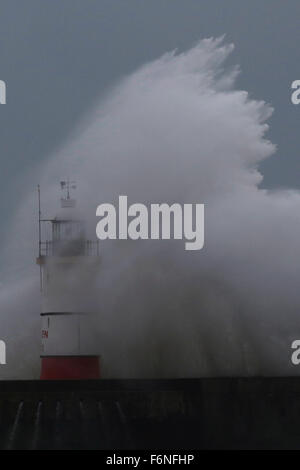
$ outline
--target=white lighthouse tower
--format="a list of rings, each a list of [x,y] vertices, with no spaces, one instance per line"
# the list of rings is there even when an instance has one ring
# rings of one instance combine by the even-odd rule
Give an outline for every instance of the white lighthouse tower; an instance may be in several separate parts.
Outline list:
[[[92,354],[88,351],[89,335],[89,314],[86,307],[85,302],[89,295],[89,277],[91,270],[91,266],[99,261],[98,241],[90,241],[85,238],[84,224],[78,215],[75,199],[70,197],[70,192],[77,187],[74,182],[62,181],[60,186],[65,195],[61,199],[61,209],[53,219],[41,218],[40,190],[38,186],[39,204],[39,255],[36,262],[40,267],[40,281],[42,297],[42,307],[41,316],[42,322],[41,379],[96,379],[100,378],[99,358],[97,354]],[[42,240],[42,223],[48,223],[51,227],[51,235],[49,240]]]

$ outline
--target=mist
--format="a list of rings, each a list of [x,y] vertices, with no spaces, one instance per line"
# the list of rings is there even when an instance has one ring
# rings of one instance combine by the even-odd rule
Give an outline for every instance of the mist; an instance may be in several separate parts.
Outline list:
[[[276,146],[267,140],[268,120],[274,110],[264,102],[255,100],[237,87],[238,67],[228,67],[225,62],[235,48],[220,38],[203,40],[184,53],[171,52],[142,67],[117,85],[95,105],[59,151],[32,172],[32,187],[28,188],[28,196],[20,205],[8,233],[6,247],[8,269],[2,268],[0,293],[1,335],[8,345],[7,366],[0,369],[1,377],[38,378],[40,334],[38,267],[33,265],[37,252],[36,197],[34,185],[41,183],[43,213],[54,215],[59,203],[59,181],[67,177],[77,181],[76,199],[86,222],[89,238],[96,239],[96,206],[106,202],[116,205],[119,195],[128,195],[128,203],[205,203],[205,245],[201,251],[184,251],[180,240],[103,241],[100,246],[101,264],[90,271],[90,278],[78,267],[70,277],[71,291],[86,301],[93,325],[93,346],[100,355],[104,377],[182,377],[236,375],[282,375],[299,373],[290,361],[292,340],[300,337],[299,311],[300,307],[299,270],[300,196],[296,190],[266,191],[258,164],[276,152]]]

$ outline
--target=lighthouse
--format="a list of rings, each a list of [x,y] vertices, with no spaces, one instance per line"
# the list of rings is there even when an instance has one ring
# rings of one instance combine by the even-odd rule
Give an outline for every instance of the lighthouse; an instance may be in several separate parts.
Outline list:
[[[87,240],[85,236],[85,228],[76,206],[76,200],[71,196],[71,192],[76,189],[76,183],[68,180],[60,182],[63,195],[60,201],[60,208],[54,218],[43,218],[41,211],[40,187],[38,187],[39,215],[39,252],[37,260],[40,270],[40,285],[42,301],[41,316],[41,372],[40,376],[41,380],[82,379],[100,379],[100,370],[99,357],[95,352],[90,350],[89,334],[93,328],[89,325],[90,314],[88,306],[90,279],[93,270],[99,262],[99,250],[98,241]],[[48,239],[43,238],[44,231],[49,231]],[[46,223],[48,227],[44,229]]]

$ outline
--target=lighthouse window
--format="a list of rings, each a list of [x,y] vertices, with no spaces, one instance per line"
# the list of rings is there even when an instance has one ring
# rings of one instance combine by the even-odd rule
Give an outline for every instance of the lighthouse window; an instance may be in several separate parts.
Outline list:
[[[83,234],[82,226],[80,222],[57,222],[53,224],[53,240],[72,240],[82,238]]]
[[[70,224],[66,224],[65,229],[65,237],[69,239],[70,238],[72,238],[72,225]]]
[[[52,225],[53,229],[53,237],[51,246],[53,255],[66,256],[73,256],[83,254],[85,249],[84,232],[82,222],[78,221],[70,220],[55,220]]]

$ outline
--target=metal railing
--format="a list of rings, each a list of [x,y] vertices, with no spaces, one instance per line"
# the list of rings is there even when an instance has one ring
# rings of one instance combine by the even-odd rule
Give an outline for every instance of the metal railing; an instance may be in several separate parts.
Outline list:
[[[41,256],[99,256],[99,241],[85,240],[62,240],[52,241],[46,240],[48,241],[41,242]]]

